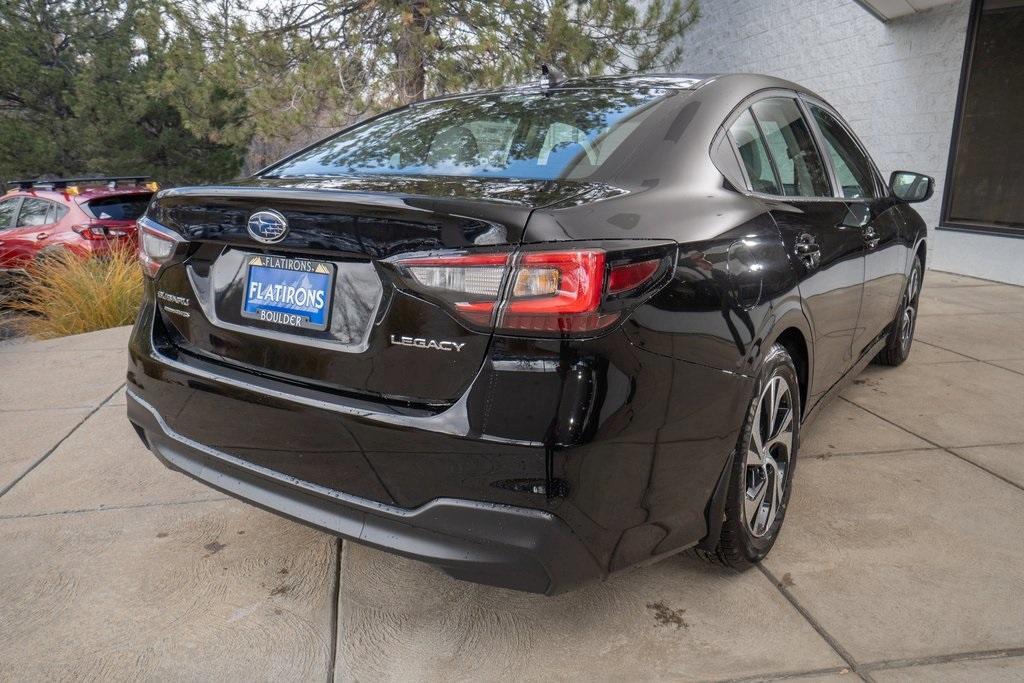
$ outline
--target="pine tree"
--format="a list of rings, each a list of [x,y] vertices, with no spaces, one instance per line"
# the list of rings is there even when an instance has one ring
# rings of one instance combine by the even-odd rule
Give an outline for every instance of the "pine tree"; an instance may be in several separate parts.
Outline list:
[[[191,109],[183,114],[193,131],[210,135],[220,130],[233,141],[255,140],[251,169],[373,112],[436,95],[536,80],[540,63],[551,63],[570,76],[675,68],[680,60],[679,37],[700,17],[696,0],[650,0],[642,10],[629,0],[296,0],[251,9],[240,0],[190,0],[178,5],[176,21],[192,28],[180,34],[180,43],[173,51],[180,65],[168,72],[168,92],[190,92]],[[247,103],[244,118],[229,133],[221,106],[211,100],[218,76]]]
[[[166,68],[162,14],[158,4],[141,0],[12,0],[0,4],[0,180],[48,175],[69,177],[84,174],[147,174],[169,183],[221,179],[236,174],[247,144],[226,145],[206,137],[197,137],[186,129],[180,110],[154,94],[152,84]]]
[[[243,0],[7,0],[0,4],[0,180],[43,174],[115,173],[150,174],[165,182],[193,182],[227,179],[236,174],[247,152],[249,170],[376,111],[435,95],[534,80],[540,63],[552,63],[570,76],[676,67],[680,58],[678,37],[699,17],[696,0],[416,0]]]

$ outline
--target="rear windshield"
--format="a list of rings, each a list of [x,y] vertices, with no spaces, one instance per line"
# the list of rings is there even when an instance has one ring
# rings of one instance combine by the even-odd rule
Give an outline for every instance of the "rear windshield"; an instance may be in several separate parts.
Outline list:
[[[122,220],[135,220],[142,216],[148,205],[153,194],[145,194],[119,195],[92,199],[85,206],[96,219]]]
[[[384,115],[347,130],[266,171],[265,177],[307,177],[361,174],[391,174],[541,179],[585,178],[599,169],[672,91],[657,89],[594,89],[546,93],[523,93],[482,95],[420,104]]]

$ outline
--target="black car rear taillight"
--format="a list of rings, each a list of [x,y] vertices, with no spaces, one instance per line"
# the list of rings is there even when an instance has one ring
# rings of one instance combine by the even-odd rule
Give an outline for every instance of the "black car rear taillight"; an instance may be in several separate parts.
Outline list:
[[[518,251],[445,253],[401,258],[393,261],[412,289],[442,303],[472,326],[492,326],[500,332],[543,336],[588,335],[609,327],[666,281],[674,265],[676,244],[627,242],[616,248],[583,246],[579,248],[539,248],[531,246]]]
[[[137,223],[139,239],[139,259],[144,272],[148,276],[152,278],[156,277],[162,267],[172,261],[184,251],[184,247],[188,244],[181,236],[143,216]]]

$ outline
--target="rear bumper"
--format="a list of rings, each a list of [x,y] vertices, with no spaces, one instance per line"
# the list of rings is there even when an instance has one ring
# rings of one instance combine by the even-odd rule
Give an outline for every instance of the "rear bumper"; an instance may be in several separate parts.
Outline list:
[[[400,508],[346,494],[282,475],[197,442],[175,432],[146,401],[129,390],[127,400],[128,417],[152,452],[169,468],[179,471],[227,494],[346,539],[433,564],[455,578],[536,593],[556,594],[601,577],[604,572],[576,534],[559,517],[541,510],[441,497],[414,509]]]
[[[439,409],[399,405],[266,376],[252,369],[188,353],[170,340],[150,290],[129,344],[129,416],[153,451],[168,465],[236,497],[343,537],[432,563],[459,578],[529,591],[557,593],[593,579],[673,553],[711,536],[709,506],[733,447],[751,389],[750,378],[636,348],[621,330],[597,339],[572,342],[495,337],[479,374],[455,404]]]

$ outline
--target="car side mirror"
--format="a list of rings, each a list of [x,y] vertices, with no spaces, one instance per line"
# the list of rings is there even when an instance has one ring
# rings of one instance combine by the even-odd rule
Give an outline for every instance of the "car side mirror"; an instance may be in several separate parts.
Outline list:
[[[934,179],[926,175],[909,171],[894,171],[890,177],[890,187],[895,195],[900,199],[909,203],[917,203],[926,201],[932,197],[934,190]]]

